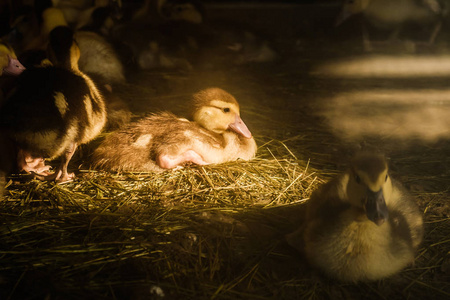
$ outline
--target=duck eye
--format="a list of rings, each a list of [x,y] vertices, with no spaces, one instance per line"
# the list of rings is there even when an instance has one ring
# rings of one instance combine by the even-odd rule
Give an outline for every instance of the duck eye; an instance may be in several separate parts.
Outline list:
[[[227,113],[230,112],[230,108],[223,108],[223,112]]]
[[[358,184],[361,183],[361,180],[359,176],[357,175],[355,175],[355,180]]]

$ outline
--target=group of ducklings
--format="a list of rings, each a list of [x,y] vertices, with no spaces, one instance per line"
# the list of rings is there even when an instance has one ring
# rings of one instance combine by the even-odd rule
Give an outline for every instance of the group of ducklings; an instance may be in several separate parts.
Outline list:
[[[389,175],[386,157],[374,152],[363,152],[355,156],[348,171],[317,189],[306,204],[306,212],[298,229],[285,237],[288,243],[301,252],[311,264],[333,278],[351,282],[382,279],[398,272],[414,261],[414,255],[423,237],[423,225],[422,216],[413,198]],[[34,174],[36,178],[63,182],[73,179],[74,175],[68,172],[68,165],[77,147],[96,138],[105,125],[107,118],[104,96],[92,79],[79,69],[80,51],[74,32],[67,26],[56,26],[48,32],[47,63],[25,69],[17,60],[11,48],[4,46],[1,72],[15,75],[14,87],[7,92],[0,109],[0,179],[4,182],[5,177],[16,168]],[[250,160],[256,155],[257,147],[251,132],[241,118],[238,102],[232,95],[219,88],[208,88],[192,95],[192,121],[178,117],[168,112],[152,114],[109,134],[93,154],[93,162],[97,167],[112,171],[158,171],[175,168],[190,163],[200,165],[215,164],[239,159]],[[62,157],[60,165],[52,172],[44,159]]]
[[[23,70],[17,79],[15,88],[5,100],[0,109],[0,125],[1,133],[17,151],[10,154],[9,147],[2,150],[12,158],[16,156],[18,169],[34,174],[37,178],[62,182],[72,179],[74,175],[67,172],[67,166],[78,145],[86,143],[97,137],[106,123],[107,115],[104,98],[92,80],[78,68],[80,52],[71,29],[65,26],[59,26],[50,31],[48,49],[50,64]],[[233,96],[219,88],[208,88],[195,94],[192,100],[193,114],[193,122],[175,116],[169,113],[160,113],[151,115],[109,135],[94,153],[94,164],[108,170],[147,171],[155,171],[159,169],[171,169],[190,162],[202,165],[224,162],[239,159],[252,159],[256,152],[256,144],[250,131],[240,117],[239,104]],[[62,156],[61,164],[53,173],[43,160],[54,158]]]
[[[6,156],[17,159],[17,168],[33,174],[38,178],[64,182],[73,178],[73,174],[68,174],[67,167],[78,145],[86,143],[97,137],[112,114],[107,110],[113,85],[125,80],[122,66],[107,42],[93,31],[75,31],[68,25],[67,6],[53,6],[43,1],[34,7],[40,20],[38,32],[19,43],[22,54],[34,53],[25,58],[34,57],[37,51],[39,59],[26,64],[27,70],[18,62],[11,47],[4,47],[4,73],[19,75],[13,81],[14,88],[8,89],[0,111],[2,138],[9,141],[2,150]],[[168,113],[155,114],[142,121],[129,124],[123,131],[112,133],[94,153],[94,164],[110,170],[133,170],[150,171],[159,168],[174,168],[189,162],[200,164],[218,163],[231,160],[252,158],[256,151],[256,145],[250,132],[240,117],[239,105],[233,96],[219,88],[210,88],[195,94],[193,98],[193,122],[178,118]],[[62,157],[61,164],[54,172],[44,163],[45,159]],[[120,155],[128,153],[134,153],[135,162],[124,160]],[[13,166],[6,162],[2,167],[5,173],[12,172]],[[144,8],[154,1],[145,1]],[[77,15],[71,9],[70,15]],[[110,148],[117,150],[111,153]]]

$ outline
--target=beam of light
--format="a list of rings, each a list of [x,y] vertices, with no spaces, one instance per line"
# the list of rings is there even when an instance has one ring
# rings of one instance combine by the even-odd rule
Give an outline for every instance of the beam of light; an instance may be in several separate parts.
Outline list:
[[[349,78],[373,77],[392,78],[430,77],[450,76],[450,55],[443,55],[409,55],[403,56],[381,55],[372,55],[346,59],[334,62],[323,63],[312,70],[311,74],[314,75],[334,77]]]
[[[412,91],[394,90],[369,90],[344,93],[330,99],[326,99],[324,107],[320,114],[327,119],[328,123],[339,136],[346,138],[361,138],[369,136],[383,136],[402,140],[419,139],[432,142],[442,138],[450,138],[450,89],[444,90],[416,90]]]

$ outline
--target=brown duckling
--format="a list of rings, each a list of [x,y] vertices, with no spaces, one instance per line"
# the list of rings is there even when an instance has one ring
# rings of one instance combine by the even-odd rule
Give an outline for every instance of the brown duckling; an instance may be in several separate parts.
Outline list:
[[[344,0],[341,12],[337,20],[337,26],[353,15],[361,14],[363,23],[363,40],[366,50],[372,50],[372,43],[368,33],[375,33],[378,31],[389,33],[390,41],[397,39],[401,33],[406,33],[415,40],[419,37],[424,28],[429,45],[433,43],[440,31],[449,8],[447,1],[439,0],[425,0],[421,1],[413,0],[398,0],[394,1],[388,0]]]
[[[19,169],[35,174],[37,178],[62,182],[71,179],[74,175],[67,173],[67,166],[78,145],[87,143],[98,135],[104,126],[106,119],[105,104],[102,96],[90,78],[78,69],[79,49],[73,37],[73,33],[68,27],[60,26],[50,32],[49,55],[52,66],[25,69],[18,78],[16,89],[7,99],[0,112],[0,130],[13,141],[17,148],[17,160]],[[62,156],[61,163],[54,173],[49,173],[49,167],[44,162],[44,158],[54,158]]]
[[[313,193],[307,204],[305,223],[299,230],[287,236],[288,242],[303,253],[309,262],[329,276],[342,281],[352,282],[382,279],[398,272],[414,261],[415,251],[423,239],[423,224],[422,215],[415,201],[400,184],[392,179],[388,173],[388,166],[384,155],[368,152],[362,152],[354,158],[350,169],[342,175],[325,184]]]
[[[219,88],[208,88],[193,95],[193,122],[184,119],[167,112],[151,115],[130,125],[124,129],[110,134],[95,151],[93,157],[93,163],[102,169],[117,171],[160,171],[177,167],[189,162],[200,165],[215,164],[239,159],[248,160],[252,159],[255,155],[257,147],[251,133],[240,117],[239,104],[233,96]]]

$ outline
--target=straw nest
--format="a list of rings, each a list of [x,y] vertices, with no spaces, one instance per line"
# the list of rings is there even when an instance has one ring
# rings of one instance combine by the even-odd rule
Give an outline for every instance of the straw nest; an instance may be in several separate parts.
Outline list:
[[[205,167],[194,166],[158,174],[127,173],[113,174],[81,169],[76,181],[62,185],[47,182],[31,181],[21,183],[14,179],[9,181],[5,198],[1,204],[0,211],[2,222],[0,228],[1,241],[0,294],[2,299],[32,298],[69,299],[80,297],[98,299],[113,297],[135,299],[161,295],[181,295],[188,296],[222,294],[248,276],[245,265],[236,270],[230,265],[239,264],[230,256],[242,256],[230,245],[246,235],[245,225],[234,217],[254,207],[266,207],[303,201],[320,181],[314,171],[309,169],[307,162],[300,162],[288,153],[282,157],[275,157],[274,151],[288,151],[280,144],[270,142],[261,147],[263,154],[249,162],[237,162]],[[243,229],[235,237],[233,232],[237,228]]]

